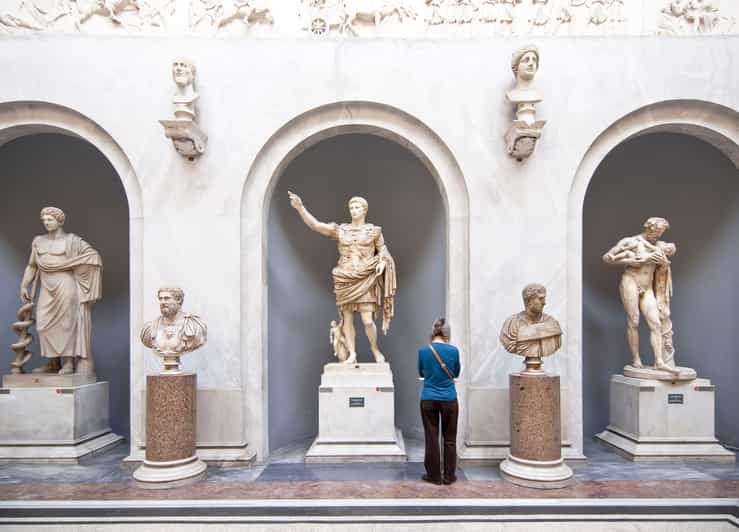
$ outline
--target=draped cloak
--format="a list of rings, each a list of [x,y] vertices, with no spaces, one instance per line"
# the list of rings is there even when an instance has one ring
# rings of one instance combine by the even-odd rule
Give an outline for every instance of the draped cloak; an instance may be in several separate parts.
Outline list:
[[[389,330],[390,323],[394,315],[394,300],[397,289],[397,280],[395,263],[384,243],[380,227],[369,224],[355,229],[349,224],[333,225],[334,237],[338,242],[340,258],[338,264],[332,271],[337,306],[341,309],[350,309],[357,311],[370,308],[375,316],[381,308],[383,316],[383,331]],[[375,270],[381,259],[386,264],[382,274],[378,275]]]
[[[551,355],[561,347],[562,339],[562,333],[558,321],[549,315],[543,313],[540,321],[536,323],[531,323],[527,320],[525,310],[510,317],[504,322],[500,334],[500,340],[503,346],[508,352],[531,358],[541,358]]]
[[[56,255],[48,251],[40,251],[39,246],[43,239],[48,239],[44,234],[33,239],[31,256],[29,264],[38,268],[34,285],[38,283],[38,297],[36,313],[36,327],[38,332],[42,356],[52,358],[63,356],[73,356],[83,358],[91,358],[91,306],[102,297],[102,260],[98,252],[77,235],[69,233],[63,236],[65,243],[65,251],[63,255]]]
[[[206,342],[207,336],[207,325],[199,316],[192,314],[184,313],[180,322],[176,324],[177,345],[173,352],[181,354],[193,351],[201,346]],[[158,344],[157,337],[161,329],[165,326],[162,322],[163,318],[160,316],[154,320],[145,324],[141,332],[141,341],[146,347],[161,351],[161,347]]]

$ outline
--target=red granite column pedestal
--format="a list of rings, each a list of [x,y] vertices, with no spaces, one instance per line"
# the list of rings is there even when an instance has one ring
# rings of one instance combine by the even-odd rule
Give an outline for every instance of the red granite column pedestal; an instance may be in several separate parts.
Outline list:
[[[511,448],[509,456],[500,464],[501,474],[505,479],[515,484],[537,488],[558,488],[570,484],[573,472],[564,462],[561,455],[560,376],[544,373],[522,372],[509,375]]]
[[[146,451],[144,463],[135,471],[133,476],[139,486],[149,488],[165,488],[178,486],[196,481],[204,476],[206,466],[196,455],[195,435],[196,419],[196,375],[191,373],[147,375],[146,417]]]

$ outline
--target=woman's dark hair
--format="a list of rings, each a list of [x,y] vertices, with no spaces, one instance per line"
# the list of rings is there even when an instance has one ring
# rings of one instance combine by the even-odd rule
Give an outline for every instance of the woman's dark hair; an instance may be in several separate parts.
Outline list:
[[[446,319],[442,317],[438,319],[433,323],[431,335],[432,341],[434,337],[443,337],[445,341],[449,341],[451,333],[450,325]]]

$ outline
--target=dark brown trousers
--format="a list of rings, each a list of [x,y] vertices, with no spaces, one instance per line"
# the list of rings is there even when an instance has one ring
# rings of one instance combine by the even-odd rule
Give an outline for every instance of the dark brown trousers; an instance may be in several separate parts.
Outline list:
[[[425,435],[425,454],[424,463],[427,474],[432,480],[442,481],[441,472],[439,441],[439,421],[441,418],[441,428],[443,441],[444,459],[444,473],[443,478],[449,482],[456,480],[456,442],[458,415],[458,403],[456,399],[451,401],[429,400],[421,400],[420,406]]]

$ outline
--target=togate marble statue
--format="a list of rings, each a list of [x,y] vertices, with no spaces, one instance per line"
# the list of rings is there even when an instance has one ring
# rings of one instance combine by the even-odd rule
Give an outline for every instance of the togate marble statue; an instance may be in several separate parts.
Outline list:
[[[191,160],[200,155],[204,152],[207,144],[207,136],[195,121],[197,115],[196,110],[196,102],[199,97],[194,85],[196,71],[195,66],[191,61],[183,58],[176,58],[172,64],[172,75],[176,86],[172,101],[174,116],[174,120],[159,120],[165,131],[165,136],[172,139],[176,151]]]
[[[546,288],[539,284],[529,284],[524,287],[522,294],[525,310],[506,319],[500,331],[500,341],[506,351],[525,357],[526,373],[537,373],[542,372],[542,359],[556,352],[562,346],[562,331],[557,320],[543,312],[546,301]]]
[[[676,252],[676,244],[658,240],[670,226],[666,219],[652,216],[644,224],[644,231],[639,235],[623,238],[603,256],[603,261],[609,264],[620,264],[625,266],[620,285],[620,293],[627,319],[627,338],[633,361],[624,368],[624,375],[629,377],[665,380],[690,380],[696,378],[696,372],[692,369],[675,366],[672,322],[670,315],[670,306],[672,293],[671,258]],[[644,316],[650,331],[650,341],[654,354],[654,366],[645,369],[640,358],[638,332],[640,313]]]
[[[543,100],[541,93],[533,87],[533,80],[538,70],[540,62],[540,56],[538,48],[533,45],[526,45],[516,50],[512,56],[511,67],[516,80],[516,86],[506,94],[507,99],[516,106],[516,118],[507,132],[505,138],[509,155],[520,161],[530,156],[533,152],[546,121],[536,119],[535,105]]]
[[[47,364],[33,370],[33,373],[55,373],[61,375],[80,374],[94,378],[95,373],[91,343],[91,317],[93,304],[102,298],[102,260],[100,254],[79,236],[64,232],[65,213],[56,207],[44,207],[39,215],[48,234],[35,237],[32,242],[30,258],[24,272],[20,288],[21,307],[18,312],[19,321],[13,324],[20,340],[12,346],[17,355],[13,365],[13,373],[22,373],[23,364],[32,356],[26,349],[31,340],[27,330],[32,323],[31,314],[34,304],[36,308],[36,324],[42,356],[47,358]]]
[[[397,286],[395,263],[385,244],[381,227],[366,223],[368,204],[364,198],[354,197],[349,200],[348,205],[352,222],[345,224],[319,222],[306,208],[298,195],[289,192],[290,203],[310,229],[337,241],[339,254],[337,266],[332,270],[336,300],[340,322],[331,321],[330,338],[336,356],[341,362],[356,363],[357,359],[355,338],[354,313],[359,313],[376,362],[384,362],[385,358],[378,348],[377,331],[374,320],[377,313],[382,311],[383,319],[382,332],[387,335],[394,312],[394,303]]]
[[[158,290],[157,295],[159,301],[161,315],[154,320],[146,323],[141,332],[141,341],[147,347],[153,350],[163,359],[164,369],[163,374],[179,374],[180,356],[198,349],[207,342],[207,325],[199,316],[183,312],[181,307],[184,300],[184,293],[182,289],[163,287]]]

